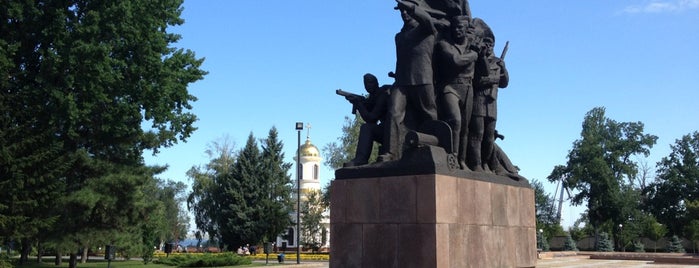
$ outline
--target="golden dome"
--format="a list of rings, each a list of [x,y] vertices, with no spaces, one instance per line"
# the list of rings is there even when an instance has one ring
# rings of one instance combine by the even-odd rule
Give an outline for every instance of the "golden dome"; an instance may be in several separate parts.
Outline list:
[[[307,139],[305,143],[299,148],[301,157],[320,157],[320,153],[317,147],[311,143],[309,139]]]

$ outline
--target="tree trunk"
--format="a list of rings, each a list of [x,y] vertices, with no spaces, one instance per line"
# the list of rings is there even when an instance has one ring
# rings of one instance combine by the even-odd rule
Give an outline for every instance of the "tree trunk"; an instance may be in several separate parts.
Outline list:
[[[85,245],[83,249],[81,259],[81,263],[86,263],[88,259],[88,253],[89,245]]]
[[[31,250],[30,245],[28,238],[24,238],[22,239],[21,240],[21,253],[19,261],[19,265],[21,266],[28,263],[28,256]]]
[[[61,254],[60,250],[56,250],[55,260],[54,262],[56,266],[61,266],[62,264],[62,252]]]
[[[69,268],[76,268],[77,266],[77,253],[75,252],[71,252],[70,255],[69,264]]]
[[[37,244],[37,263],[41,263],[42,262],[43,250],[42,246],[41,241],[38,241]]]

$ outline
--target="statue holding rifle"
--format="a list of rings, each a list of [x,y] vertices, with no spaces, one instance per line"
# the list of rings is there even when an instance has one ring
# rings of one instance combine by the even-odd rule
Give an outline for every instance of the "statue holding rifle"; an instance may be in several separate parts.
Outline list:
[[[340,89],[336,90],[336,94],[343,96],[353,105],[353,113],[358,112],[360,117],[365,121],[360,128],[355,158],[349,162],[344,164],[345,167],[358,166],[367,164],[373,148],[374,141],[383,144],[384,132],[384,128],[383,123],[388,115],[389,85],[379,86],[378,79],[373,75],[368,73],[363,76],[364,85],[368,95],[367,97],[349,93]],[[379,146],[379,154],[384,154],[384,146]]]
[[[499,88],[507,88],[509,81],[509,77],[508,72],[505,66],[504,58],[508,45],[506,45],[500,58],[496,57],[493,52],[495,38],[491,28],[482,20],[476,17],[473,21],[476,34],[481,41],[482,46],[480,49],[479,57],[476,63],[476,74],[474,78],[474,104],[472,118],[470,124],[468,150],[468,167],[474,171],[493,171],[497,173],[504,173],[498,163],[493,156],[495,148],[494,143],[496,136],[495,131],[497,116],[497,96]]]

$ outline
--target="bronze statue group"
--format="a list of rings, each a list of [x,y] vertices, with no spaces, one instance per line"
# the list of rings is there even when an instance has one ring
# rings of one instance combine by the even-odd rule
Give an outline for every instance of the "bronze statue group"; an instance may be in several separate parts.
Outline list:
[[[449,129],[448,135],[437,138],[448,141],[443,147],[447,153],[453,155],[459,169],[503,175],[518,180],[522,178],[504,153],[495,143],[496,137],[504,138],[496,130],[498,89],[508,87],[509,77],[504,61],[507,45],[499,58],[493,52],[495,37],[490,27],[481,19],[472,17],[467,0],[396,0],[404,25],[395,37],[396,53],[396,70],[388,75],[396,80],[392,85],[379,86],[378,79],[370,74],[364,75],[364,84],[369,96],[345,95],[365,122],[361,127],[355,158],[344,166],[358,166],[367,165],[374,141],[380,142],[378,162],[397,160],[402,157],[407,132],[435,134],[440,128]]]

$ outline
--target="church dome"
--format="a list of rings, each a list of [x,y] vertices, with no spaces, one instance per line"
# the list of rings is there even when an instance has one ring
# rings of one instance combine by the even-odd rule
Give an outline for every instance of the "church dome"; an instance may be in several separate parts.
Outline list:
[[[299,148],[301,157],[320,157],[320,152],[318,148],[314,145],[311,143],[309,139],[307,139],[305,143]]]

